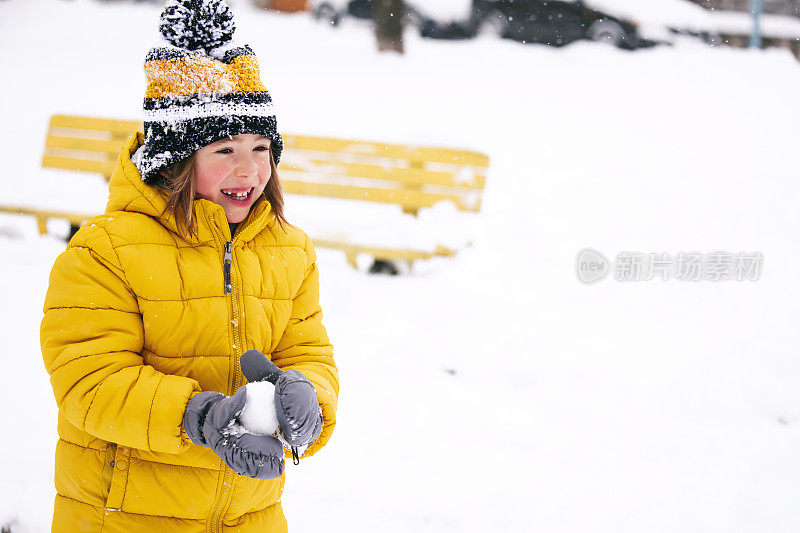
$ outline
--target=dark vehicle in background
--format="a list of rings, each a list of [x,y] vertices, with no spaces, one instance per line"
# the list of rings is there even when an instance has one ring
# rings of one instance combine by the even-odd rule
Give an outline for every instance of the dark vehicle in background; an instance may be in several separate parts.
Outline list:
[[[589,7],[583,1],[568,2],[557,0],[473,0],[469,30],[472,35],[491,34],[524,42],[542,43],[554,46],[562,46],[581,39],[606,42],[618,47],[630,49],[651,46],[656,43],[643,38],[638,34],[636,24]]]
[[[539,43],[554,46],[563,46],[580,39],[605,42],[620,48],[631,49],[652,46],[657,42],[645,39],[637,31],[636,22],[611,15],[589,6],[581,0],[570,1],[552,0],[472,0],[471,9],[467,2],[463,20],[437,20],[425,13],[423,3],[405,2],[404,25],[410,27],[424,37],[444,39],[461,39],[489,34],[522,42]],[[312,10],[315,17],[336,26],[343,17],[372,19],[372,0],[319,0],[313,4]]]
[[[404,14],[403,21],[404,27],[412,29],[424,37],[448,39],[469,37],[466,21],[440,21],[424,13],[420,8],[406,2],[404,6]],[[320,0],[312,3],[312,14],[318,20],[324,21],[336,27],[344,17],[351,17],[357,19],[372,20],[372,0],[352,0],[343,2],[335,0]]]

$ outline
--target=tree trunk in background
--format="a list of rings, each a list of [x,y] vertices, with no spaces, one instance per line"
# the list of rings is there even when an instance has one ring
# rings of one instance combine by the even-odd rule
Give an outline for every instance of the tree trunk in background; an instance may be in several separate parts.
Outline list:
[[[402,21],[404,9],[403,0],[373,0],[373,18],[375,25],[375,30],[377,41],[379,51],[393,51],[403,54],[402,27]]]

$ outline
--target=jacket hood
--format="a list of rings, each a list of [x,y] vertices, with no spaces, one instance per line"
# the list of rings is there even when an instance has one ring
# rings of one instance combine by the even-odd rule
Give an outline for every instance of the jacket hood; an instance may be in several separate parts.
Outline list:
[[[128,139],[121,150],[109,183],[109,200],[105,210],[107,214],[121,211],[139,213],[152,217],[169,230],[189,242],[206,242],[216,240],[215,236],[221,233],[224,238],[231,240],[230,230],[224,210],[220,205],[202,198],[195,199],[193,203],[194,216],[197,222],[197,235],[187,235],[183,232],[179,231],[177,221],[170,211],[166,211],[169,196],[166,190],[158,186],[149,185],[143,181],[140,172],[132,160],[132,156],[144,143],[144,133],[138,132]],[[272,224],[275,219],[269,200],[262,194],[251,208],[250,212],[237,228],[237,240],[249,241],[262,230]]]

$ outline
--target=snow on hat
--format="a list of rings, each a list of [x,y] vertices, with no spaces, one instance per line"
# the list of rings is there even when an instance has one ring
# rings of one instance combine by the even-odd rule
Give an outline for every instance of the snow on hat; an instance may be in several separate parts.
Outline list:
[[[160,21],[160,32],[165,39],[147,53],[144,66],[147,82],[144,110],[145,141],[138,164],[143,180],[151,185],[161,182],[160,170],[184,159],[200,148],[222,138],[247,133],[264,135],[270,139],[276,165],[280,158],[284,142],[277,130],[277,122],[271,98],[261,81],[256,57],[250,46],[237,44],[232,40],[235,29],[232,12],[224,0],[167,0]]]

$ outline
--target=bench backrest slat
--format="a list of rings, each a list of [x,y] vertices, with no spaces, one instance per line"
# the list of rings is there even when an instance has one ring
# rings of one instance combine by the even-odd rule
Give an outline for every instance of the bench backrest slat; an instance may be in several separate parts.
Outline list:
[[[116,139],[95,139],[75,137],[60,136],[51,134],[47,136],[46,145],[47,148],[97,152],[116,158],[123,141]]]
[[[50,128],[62,128],[106,132],[112,136],[125,138],[131,135],[134,131],[141,130],[143,124],[139,121],[109,119],[89,117],[58,115],[52,115],[50,122]]]
[[[73,157],[61,157],[50,155],[44,155],[42,161],[42,165],[47,168],[54,168],[86,172],[98,173],[108,177],[112,173],[115,164],[113,160],[103,161],[84,159],[80,159]]]
[[[333,180],[339,178],[371,179],[397,183],[397,186],[418,185],[428,185],[461,189],[483,189],[485,182],[485,177],[463,167],[457,172],[452,171],[428,170],[395,166],[391,167],[365,163],[350,163],[338,161],[315,160],[297,161],[292,159],[289,153],[286,160],[282,162],[280,170],[282,174],[289,172],[303,172],[309,181]]]
[[[385,157],[414,161],[445,163],[483,167],[488,167],[489,160],[488,156],[475,152],[443,148],[379,143],[375,142],[285,134],[284,139],[285,147],[297,150],[303,150]]]
[[[298,181],[282,178],[281,182],[286,193],[330,197],[354,200],[398,204],[413,209],[432,206],[438,202],[445,201],[450,201],[460,209],[466,211],[480,211],[481,197],[476,194],[469,196],[426,192],[404,189],[387,189],[362,187],[329,183],[321,183]]]

